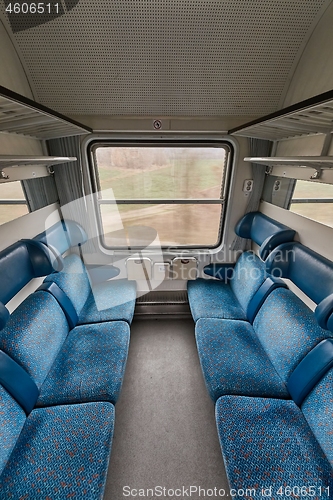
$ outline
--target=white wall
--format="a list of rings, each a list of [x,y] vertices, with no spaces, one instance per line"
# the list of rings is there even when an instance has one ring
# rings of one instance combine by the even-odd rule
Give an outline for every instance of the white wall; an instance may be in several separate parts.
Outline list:
[[[0,69],[0,85],[1,85],[26,97],[33,99],[34,97],[26,72],[22,64],[17,51],[6,29],[5,25],[0,18]],[[0,153],[6,155],[14,154],[19,155],[42,155],[42,147],[40,141],[13,134],[0,133]]]
[[[331,3],[319,22],[316,27],[305,48],[296,68],[290,84],[281,107],[285,107],[332,89],[333,89],[333,3]]]
[[[283,102],[282,107],[288,106],[327,91],[333,89],[333,3],[331,3],[314,30],[297,65]],[[294,213],[266,203],[262,203],[261,210],[265,214],[282,222],[297,230],[299,241],[329,259],[333,261],[333,229]],[[307,136],[300,138],[284,140],[277,145],[276,156],[307,156],[321,155],[325,137],[321,134],[314,136]],[[333,144],[327,153],[333,155]],[[329,204],[327,209],[331,209]]]
[[[34,98],[28,79],[27,75],[22,65],[18,54],[6,30],[5,25],[0,21],[0,83],[1,85],[22,95],[29,98]],[[32,237],[45,229],[45,222],[42,214],[45,212],[39,211],[14,220],[0,226],[0,250],[8,246],[19,239]],[[38,140],[14,134],[0,132],[0,154],[5,155],[43,155],[42,143]],[[54,212],[56,207],[52,207]]]

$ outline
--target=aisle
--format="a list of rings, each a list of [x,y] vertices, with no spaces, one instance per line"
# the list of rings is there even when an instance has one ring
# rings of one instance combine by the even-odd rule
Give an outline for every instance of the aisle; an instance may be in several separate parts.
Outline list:
[[[129,494],[129,488],[138,490],[160,486],[172,489],[194,486],[205,488],[228,488],[214,420],[214,406],[207,393],[202,376],[194,338],[194,325],[192,320],[134,320],[131,330],[131,343],[126,373],[122,392],[116,407],[116,426],[105,497],[105,500],[119,500],[123,498],[141,498]],[[145,498],[158,498],[148,493]],[[164,495],[160,498],[178,498]],[[200,495],[191,495],[196,499]]]

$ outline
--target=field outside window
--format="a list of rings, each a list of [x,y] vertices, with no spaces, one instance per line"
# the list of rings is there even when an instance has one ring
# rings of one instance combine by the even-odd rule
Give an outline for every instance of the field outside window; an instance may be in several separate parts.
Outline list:
[[[14,181],[16,182],[0,183],[0,225],[18,218],[29,213],[28,207],[20,181]]]
[[[134,243],[128,241],[129,228],[136,226],[153,228],[157,233],[162,247],[177,247],[198,246],[213,247],[219,244],[224,205],[225,182],[229,151],[228,147],[158,146],[117,146],[103,145],[94,147],[93,154],[96,168],[96,189],[100,191],[99,206],[105,245],[111,247],[127,247]],[[124,228],[123,233],[113,231],[115,211],[119,212]],[[111,203],[105,193],[112,188],[117,205]]]
[[[297,180],[290,207],[291,211],[298,214],[321,223],[328,226],[333,227],[333,185],[309,181]]]

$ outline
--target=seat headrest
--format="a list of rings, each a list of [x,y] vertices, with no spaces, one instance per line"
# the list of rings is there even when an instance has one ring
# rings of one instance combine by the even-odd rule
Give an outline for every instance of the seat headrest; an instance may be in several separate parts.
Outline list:
[[[1,283],[0,294],[0,327],[3,327],[8,318],[8,312],[4,305],[10,301],[31,279],[48,275],[63,268],[63,259],[55,249],[47,248],[43,243],[32,240],[23,240],[14,244],[0,252],[0,279]]]
[[[75,222],[70,220],[66,220],[57,223],[35,237],[34,240],[41,242],[45,244],[49,247],[53,247],[62,254],[64,253],[72,247],[83,244],[87,241],[87,234],[81,226]]]
[[[259,254],[262,260],[266,260],[270,252],[279,245],[283,243],[293,241],[296,231],[268,217],[260,212],[249,212],[238,222],[235,228],[235,232],[239,237],[250,239],[260,246]]]
[[[325,299],[333,293],[333,262],[319,255],[319,254],[297,242],[284,243],[273,250],[266,261],[266,271],[276,277],[286,278],[291,280],[299,288],[313,301],[317,304],[321,303]],[[321,315],[320,311],[325,310],[326,312],[327,303],[324,303],[323,308],[319,310],[319,316]]]
[[[5,327],[8,320],[10,316],[10,314],[8,310],[1,301],[0,303],[0,330],[1,330]]]
[[[333,293],[327,297],[319,303],[315,310],[315,316],[318,323],[321,327],[327,330],[333,331]]]

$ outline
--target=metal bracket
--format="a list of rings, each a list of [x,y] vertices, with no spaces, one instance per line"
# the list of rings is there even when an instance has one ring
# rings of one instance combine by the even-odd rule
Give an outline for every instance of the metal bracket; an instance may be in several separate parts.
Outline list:
[[[7,174],[2,170],[0,172],[0,179],[3,180],[7,180],[9,179],[9,175]]]
[[[50,175],[53,175],[55,173],[54,170],[53,166],[47,166],[47,170]]]
[[[320,168],[312,167],[315,168],[315,172],[310,176],[310,179],[314,179],[312,180],[319,179],[321,177],[322,173],[322,169]]]
[[[265,173],[267,175],[271,175],[273,171],[273,166],[266,166]]]

